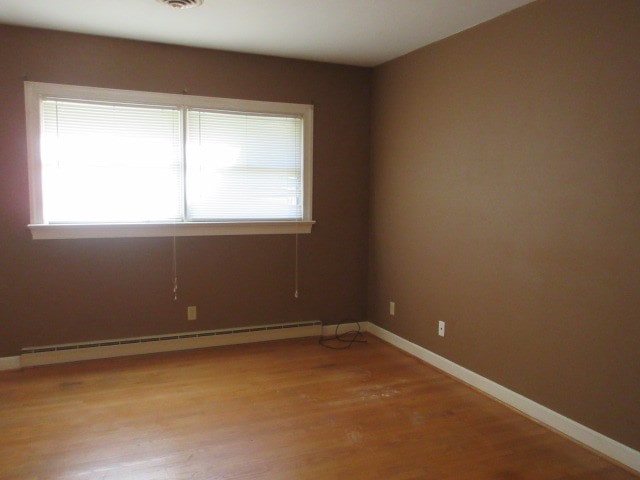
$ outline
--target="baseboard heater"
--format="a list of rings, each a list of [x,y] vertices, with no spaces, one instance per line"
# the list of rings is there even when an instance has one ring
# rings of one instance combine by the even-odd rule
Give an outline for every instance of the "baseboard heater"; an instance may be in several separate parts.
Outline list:
[[[320,321],[276,324],[271,325],[200,331],[131,338],[23,348],[20,357],[20,365],[24,367],[123,356],[190,349],[292,338],[315,336],[321,335],[322,325]]]

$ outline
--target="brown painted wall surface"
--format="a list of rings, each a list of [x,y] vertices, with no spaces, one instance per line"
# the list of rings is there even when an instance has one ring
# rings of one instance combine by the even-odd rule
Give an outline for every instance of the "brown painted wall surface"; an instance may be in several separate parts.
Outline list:
[[[441,355],[634,448],[640,450],[640,3],[636,0],[557,0],[537,2],[375,69],[372,132],[373,170],[370,247],[370,320]],[[447,321],[446,338],[437,337],[437,320]],[[396,316],[388,315],[388,301],[396,301]]]
[[[5,26],[0,26],[0,357],[19,354],[20,347],[185,331],[316,319],[332,323],[346,317],[362,319],[365,311],[369,148],[370,69],[366,69],[221,52]],[[300,235],[300,299],[294,299],[294,236],[195,237],[178,239],[179,302],[172,302],[171,242],[169,238],[32,241],[27,228],[29,218],[23,78],[35,81],[177,93],[186,88],[191,94],[314,104],[314,219],[318,222],[310,235]],[[186,322],[186,305],[198,306],[198,321]]]

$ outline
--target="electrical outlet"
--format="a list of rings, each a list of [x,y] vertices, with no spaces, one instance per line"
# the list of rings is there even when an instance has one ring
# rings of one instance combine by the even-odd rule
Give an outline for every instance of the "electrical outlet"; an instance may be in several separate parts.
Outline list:
[[[392,316],[396,315],[395,314],[395,302],[391,302],[393,301],[389,302],[389,314]]]
[[[187,309],[187,319],[188,321],[192,321],[197,319],[197,310],[196,306],[188,306]]]
[[[446,336],[445,335],[445,322],[443,321],[439,321],[438,324],[438,335],[442,337]]]

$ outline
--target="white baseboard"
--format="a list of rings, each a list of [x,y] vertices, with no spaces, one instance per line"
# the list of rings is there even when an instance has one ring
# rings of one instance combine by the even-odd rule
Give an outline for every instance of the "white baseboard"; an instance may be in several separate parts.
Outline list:
[[[321,335],[321,325],[318,321],[299,325],[294,324],[270,325],[243,329],[185,333],[179,334],[116,340],[102,342],[104,345],[94,346],[96,342],[73,345],[60,345],[53,347],[28,348],[23,350],[23,354],[19,357],[19,365],[25,367],[125,356],[202,348],[227,345],[241,344]]]
[[[20,369],[21,365],[19,356],[14,356],[10,357],[0,357],[0,371],[5,370],[13,370]]]
[[[528,416],[613,460],[618,462],[635,471],[640,473],[640,452],[633,449],[591,429],[500,385],[453,362],[405,339],[374,324],[367,322],[361,324],[366,331],[470,385],[488,395],[510,406]]]

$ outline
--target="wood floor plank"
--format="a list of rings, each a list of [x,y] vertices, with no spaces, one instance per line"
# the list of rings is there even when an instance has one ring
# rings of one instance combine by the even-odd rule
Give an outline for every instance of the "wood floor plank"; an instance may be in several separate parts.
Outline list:
[[[250,479],[469,479],[630,480],[638,477],[377,339],[369,336],[367,342],[342,351],[324,349],[312,338],[32,368],[0,374],[0,480],[33,479],[113,480]]]

